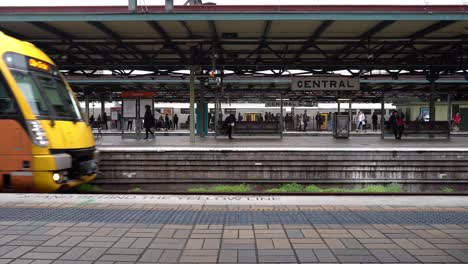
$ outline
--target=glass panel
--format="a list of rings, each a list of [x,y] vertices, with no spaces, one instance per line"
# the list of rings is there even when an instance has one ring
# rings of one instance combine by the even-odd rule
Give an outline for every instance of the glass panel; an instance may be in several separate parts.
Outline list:
[[[36,116],[43,115],[49,115],[49,109],[44,99],[40,93],[38,88],[31,75],[25,72],[15,71],[11,71],[18,85],[31,108],[31,109]]]
[[[5,82],[1,76],[0,77],[0,115],[7,115],[16,114],[18,113],[14,98],[13,98],[9,92]]]
[[[41,75],[37,77],[41,87],[42,87],[44,92],[52,106],[56,114],[57,118],[63,117],[67,118],[80,119],[80,113],[77,106],[75,101],[71,94],[63,82],[57,79],[53,78],[47,77]]]

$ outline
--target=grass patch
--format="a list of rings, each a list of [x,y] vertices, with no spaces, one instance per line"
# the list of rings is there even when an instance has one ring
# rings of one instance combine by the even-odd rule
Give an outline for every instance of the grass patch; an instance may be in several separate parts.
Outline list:
[[[444,187],[440,189],[440,191],[446,193],[450,193],[454,191],[452,188],[448,187]]]
[[[136,187],[129,190],[131,192],[138,192],[142,191],[142,189],[138,187]]]
[[[102,192],[103,190],[103,189],[95,185],[87,184],[82,184],[73,188],[74,191],[81,192]]]
[[[402,186],[399,184],[390,184],[385,186],[383,185],[373,185],[363,188],[345,189],[347,188],[322,188],[315,185],[309,185],[305,186],[295,183],[290,184],[285,184],[277,188],[267,189],[266,188],[265,192],[274,193],[292,193],[296,192],[319,193],[326,193],[330,192],[335,193],[354,192],[361,193],[373,193],[398,192],[402,192]]]
[[[267,192],[273,192],[289,193],[300,192],[304,192],[304,186],[296,183],[292,183],[290,184],[284,184],[281,186],[277,188],[267,189],[263,191]]]
[[[241,184],[239,185],[217,185],[213,187],[209,188],[202,187],[190,188],[189,187],[188,192],[229,192],[236,193],[251,192],[253,188],[249,185],[245,184]]]

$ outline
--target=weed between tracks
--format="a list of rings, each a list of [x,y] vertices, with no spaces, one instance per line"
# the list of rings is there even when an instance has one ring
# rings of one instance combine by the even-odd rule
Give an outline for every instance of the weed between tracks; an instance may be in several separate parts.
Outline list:
[[[312,193],[328,193],[332,192],[339,193],[345,193],[349,192],[358,193],[374,193],[397,192],[401,192],[403,187],[399,184],[379,185],[373,185],[363,188],[355,188],[351,189],[341,188],[321,188],[315,185],[303,185],[295,183],[290,184],[284,184],[277,188],[266,189],[262,192],[275,193],[305,193],[303,192]],[[191,192],[240,192],[238,193],[246,192],[250,192],[254,189],[250,185],[242,184],[240,185],[218,185],[214,187],[210,188],[201,187],[195,188],[190,188],[186,191]]]
[[[211,188],[200,187],[194,188],[190,188],[186,191],[191,192],[237,192],[241,193],[246,192],[251,192],[253,188],[249,185],[243,184],[239,184],[241,185],[218,185]]]

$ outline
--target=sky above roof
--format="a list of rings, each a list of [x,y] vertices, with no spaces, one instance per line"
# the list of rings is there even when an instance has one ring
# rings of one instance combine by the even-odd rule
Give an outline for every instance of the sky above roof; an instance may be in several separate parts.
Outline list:
[[[393,0],[391,1],[377,0],[300,0],[203,0],[203,2],[212,2],[221,5],[390,5],[468,5],[468,0]],[[43,0],[39,1],[35,0],[16,0],[14,1],[0,1],[0,6],[95,6],[124,5],[128,5],[128,0],[65,0]],[[138,0],[139,5],[164,5],[164,0]],[[180,5],[184,4],[186,0],[174,0],[174,5]]]

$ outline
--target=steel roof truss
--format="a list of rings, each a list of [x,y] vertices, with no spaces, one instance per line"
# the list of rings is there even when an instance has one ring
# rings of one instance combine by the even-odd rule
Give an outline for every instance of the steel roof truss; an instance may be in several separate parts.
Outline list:
[[[187,58],[182,50],[174,43],[169,35],[162,27],[158,22],[154,21],[147,21],[146,23],[150,25],[157,33],[163,37],[167,46],[175,51],[183,62],[185,63],[187,62]],[[188,31],[188,26],[187,29]]]

